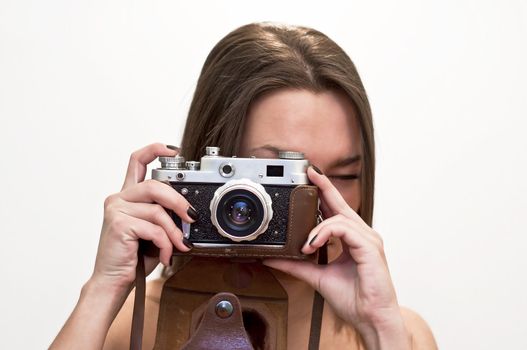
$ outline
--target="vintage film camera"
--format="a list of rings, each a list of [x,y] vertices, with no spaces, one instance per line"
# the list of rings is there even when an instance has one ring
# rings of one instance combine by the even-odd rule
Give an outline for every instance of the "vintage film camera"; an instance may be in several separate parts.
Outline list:
[[[206,147],[206,155],[199,161],[186,161],[182,156],[168,157],[159,157],[161,168],[151,170],[153,179],[170,183],[173,188],[186,198],[199,214],[199,219],[193,224],[183,222],[174,212],[169,212],[176,224],[182,231],[185,237],[193,243],[195,247],[187,254],[203,256],[307,258],[300,251],[310,231],[317,224],[318,204],[317,188],[309,183],[306,172],[309,163],[300,152],[282,151],[277,159],[224,157],[220,156],[218,147]]]

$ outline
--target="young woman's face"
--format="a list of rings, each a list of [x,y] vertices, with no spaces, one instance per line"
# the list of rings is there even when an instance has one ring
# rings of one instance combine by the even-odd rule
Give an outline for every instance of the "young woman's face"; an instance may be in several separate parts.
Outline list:
[[[278,150],[298,151],[303,153],[308,160],[328,176],[347,202],[356,212],[360,209],[360,180],[356,178],[360,173],[362,165],[361,158],[362,153],[358,123],[355,110],[349,98],[342,92],[335,90],[329,90],[322,93],[314,93],[306,90],[290,89],[280,89],[266,94],[260,97],[252,103],[247,118],[241,146],[241,157],[255,156],[259,158],[276,158]]]

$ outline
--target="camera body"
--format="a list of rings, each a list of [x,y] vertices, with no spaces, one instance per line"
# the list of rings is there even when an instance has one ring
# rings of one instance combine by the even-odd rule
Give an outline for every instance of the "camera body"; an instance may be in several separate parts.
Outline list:
[[[159,181],[167,182],[195,208],[199,215],[199,219],[191,224],[184,222],[171,211],[170,214],[187,239],[194,243],[194,248],[187,254],[209,256],[271,257],[306,258],[300,251],[311,229],[317,224],[318,204],[317,188],[309,184],[306,171],[309,163],[300,152],[280,152],[278,159],[224,157],[220,156],[218,147],[206,147],[206,153],[199,161],[186,161],[182,156],[170,157],[159,157],[161,168],[152,170],[152,178]]]

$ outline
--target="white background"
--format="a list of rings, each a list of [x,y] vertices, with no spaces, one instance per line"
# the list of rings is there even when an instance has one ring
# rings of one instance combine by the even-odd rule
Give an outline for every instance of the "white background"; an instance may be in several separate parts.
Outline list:
[[[102,219],[104,197],[120,189],[130,152],[154,141],[179,145],[182,128],[201,65],[210,49],[222,37],[243,23],[267,20],[312,26],[329,35],[347,51],[356,64],[370,98],[376,130],[378,168],[374,228],[382,234],[400,303],[419,312],[429,323],[442,349],[527,349],[527,292],[526,223],[527,195],[526,80],[527,6],[525,1],[322,1],[312,2],[260,1],[185,2],[167,1],[58,1],[0,0],[0,276],[0,325],[3,349],[40,349],[48,346],[75,305],[81,287],[92,271]]]

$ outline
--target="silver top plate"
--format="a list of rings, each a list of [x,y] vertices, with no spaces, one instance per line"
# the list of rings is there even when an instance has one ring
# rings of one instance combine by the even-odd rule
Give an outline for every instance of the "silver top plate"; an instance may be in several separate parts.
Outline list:
[[[224,183],[233,179],[240,179],[245,178],[257,183],[264,185],[282,185],[286,186],[308,184],[309,182],[306,172],[309,165],[308,160],[304,159],[247,158],[212,156],[205,155],[201,159],[200,170],[178,169],[170,169],[160,168],[152,170],[152,178],[156,180],[187,183]]]

